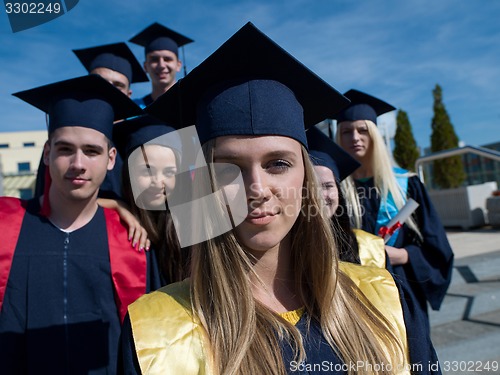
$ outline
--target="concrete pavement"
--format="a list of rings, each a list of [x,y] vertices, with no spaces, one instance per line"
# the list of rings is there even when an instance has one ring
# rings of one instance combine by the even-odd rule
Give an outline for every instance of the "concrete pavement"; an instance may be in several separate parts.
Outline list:
[[[447,230],[448,239],[451,245],[455,255],[455,259],[457,259],[496,251],[500,251],[500,228],[484,227],[478,229],[465,231],[457,230]]]
[[[488,227],[467,231],[453,230],[447,230],[448,237],[455,254],[455,262],[453,272],[452,282],[440,312],[430,311],[430,318],[432,339],[442,366],[443,375],[458,375],[477,374],[500,375],[500,229]]]

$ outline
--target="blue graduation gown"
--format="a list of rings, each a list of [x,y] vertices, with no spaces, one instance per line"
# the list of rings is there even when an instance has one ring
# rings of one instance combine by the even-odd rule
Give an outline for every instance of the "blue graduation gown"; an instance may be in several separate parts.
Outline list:
[[[27,206],[11,266],[0,317],[0,363],[4,374],[116,374],[121,323],[115,299],[115,290],[112,277],[105,215],[103,209],[99,208],[92,220],[83,227],[70,233],[63,232],[44,217],[38,215],[40,208],[37,200],[30,200]],[[159,286],[158,271],[152,254],[147,253],[146,292]],[[125,237],[123,251],[133,251]]]
[[[400,266],[392,266],[388,264],[388,269],[402,282],[408,285],[423,312],[427,315],[427,301],[434,310],[439,309],[451,281],[453,258],[453,253],[447,238],[446,233],[437,213],[434,208],[425,188],[416,175],[408,178],[408,188],[407,195],[415,200],[419,205],[414,215],[415,219],[423,237],[421,241],[417,236],[407,225],[403,226],[393,247],[404,248],[408,251],[409,259],[408,264]],[[365,190],[365,194],[360,195],[360,203],[366,209],[363,218],[362,229],[374,234],[377,223],[377,217],[380,205],[380,196],[375,193],[373,178],[363,182],[356,181],[356,188]]]

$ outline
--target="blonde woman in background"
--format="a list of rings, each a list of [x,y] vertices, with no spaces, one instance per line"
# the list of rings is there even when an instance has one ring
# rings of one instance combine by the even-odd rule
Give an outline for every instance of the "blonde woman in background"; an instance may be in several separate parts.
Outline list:
[[[315,126],[306,131],[309,150],[309,154],[320,183],[322,187],[323,197],[326,203],[327,214],[330,218],[333,231],[339,255],[341,261],[356,263],[364,266],[386,268],[386,256],[384,239],[361,229],[353,229],[350,223],[351,209],[347,204],[340,186],[341,182],[359,168],[360,164],[325,134]],[[403,311],[404,320],[409,352],[410,363],[437,363],[437,359],[428,340],[430,335],[423,335],[427,328],[428,322],[427,316],[421,312],[418,301],[412,298],[413,294],[408,285],[397,282],[403,302],[400,307]]]
[[[385,247],[388,257],[388,268],[404,282],[408,284],[423,313],[427,316],[427,303],[435,310],[439,310],[451,280],[453,253],[440,220],[430,200],[425,188],[416,175],[393,165],[390,156],[377,126],[377,116],[396,109],[392,106],[374,97],[356,90],[351,90],[343,94],[351,100],[351,104],[337,116],[337,143],[362,165],[343,182],[343,190],[348,202],[353,208],[353,222],[355,227],[377,235],[382,235],[383,227],[402,209],[408,198],[414,199],[420,206],[404,225],[393,233]]]

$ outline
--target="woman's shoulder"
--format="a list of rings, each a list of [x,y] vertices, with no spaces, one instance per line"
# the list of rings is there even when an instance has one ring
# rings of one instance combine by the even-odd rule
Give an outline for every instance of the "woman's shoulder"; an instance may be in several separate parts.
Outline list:
[[[395,176],[397,180],[407,181],[408,196],[413,197],[419,197],[426,193],[426,189],[419,176],[414,172],[403,169],[402,168],[394,167],[393,170]],[[406,185],[406,181],[404,184]]]
[[[129,314],[136,353],[142,373],[155,374],[210,374],[209,347],[206,332],[192,311],[190,299],[190,288],[189,279],[180,282],[171,284],[141,297],[129,307]]]
[[[353,281],[359,287],[359,283],[365,283],[367,282],[376,285],[382,280],[388,280],[394,285],[394,280],[391,274],[384,268],[374,267],[362,265],[346,262],[339,262],[339,269]]]
[[[167,285],[153,292],[144,295],[129,306],[129,313],[132,320],[139,319],[155,319],[162,315],[168,315],[167,319],[178,318],[192,315],[191,308],[190,289],[189,278],[183,281]]]
[[[408,196],[412,198],[419,203],[421,203],[424,201],[428,201],[429,199],[427,190],[425,186],[420,179],[418,175],[414,174],[408,177]]]

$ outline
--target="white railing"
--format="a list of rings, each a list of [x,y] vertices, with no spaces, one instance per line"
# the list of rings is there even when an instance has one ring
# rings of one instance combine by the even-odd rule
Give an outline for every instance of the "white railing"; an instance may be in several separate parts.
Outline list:
[[[500,161],[500,152],[486,148],[482,147],[469,146],[461,147],[442,151],[418,158],[415,163],[415,170],[418,174],[421,181],[424,183],[424,179],[423,166],[424,163],[446,158],[448,157],[470,153],[478,155],[493,160]]]

